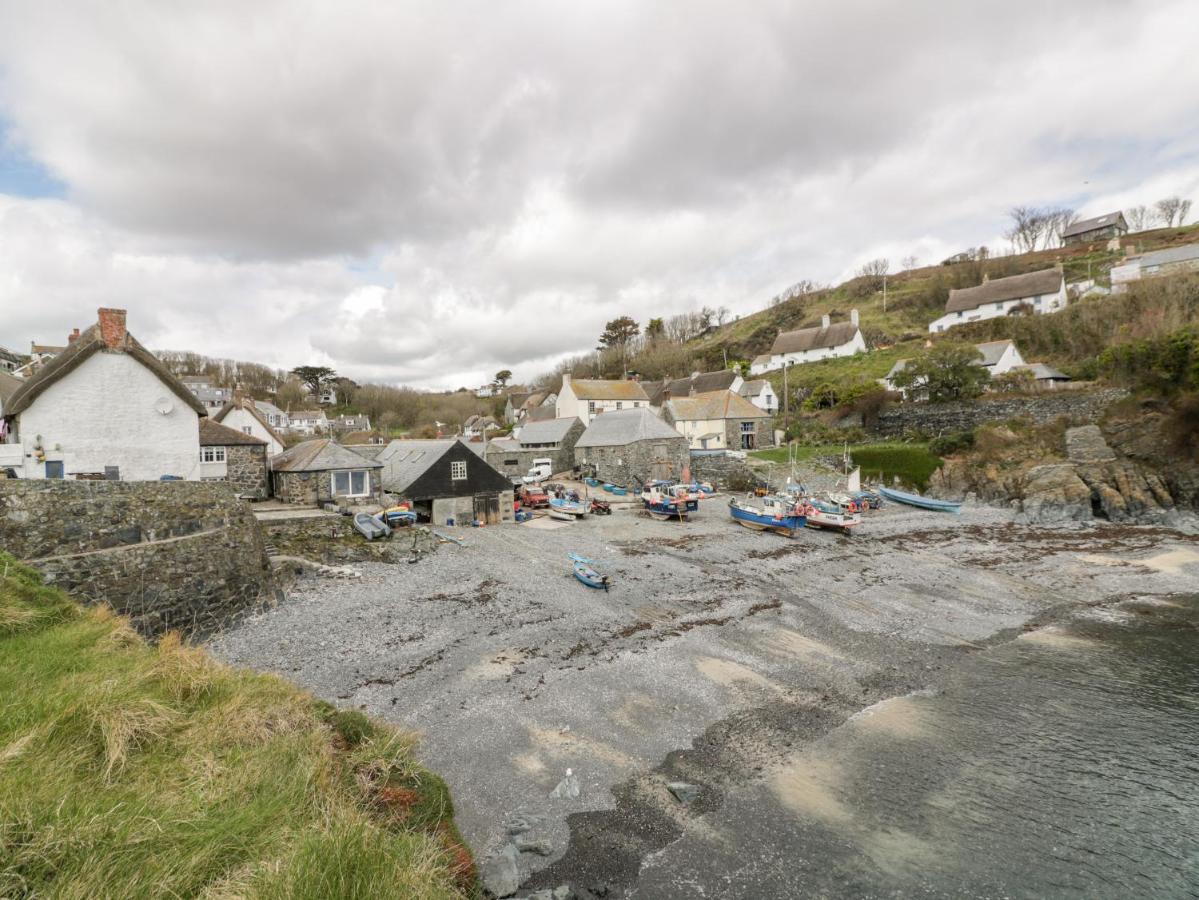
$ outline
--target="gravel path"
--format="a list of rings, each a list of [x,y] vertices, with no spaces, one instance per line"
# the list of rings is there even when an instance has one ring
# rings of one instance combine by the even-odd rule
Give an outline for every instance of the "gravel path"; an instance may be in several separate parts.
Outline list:
[[[360,580],[302,578],[285,603],[212,640],[211,650],[228,661],[280,673],[339,705],[362,708],[422,734],[422,758],[446,777],[456,799],[458,824],[476,852],[492,880],[515,857],[527,890],[570,883],[579,896],[621,896],[634,888],[642,862],[690,829],[719,828],[720,797],[774,766],[792,747],[827,732],[867,705],[926,686],[957,661],[1061,605],[1094,602],[1146,588],[1183,590],[1189,571],[1128,565],[1123,559],[1157,554],[1187,539],[1155,529],[1034,529],[1014,527],[1005,511],[977,508],[952,517],[893,507],[872,513],[853,538],[810,530],[793,540],[738,528],[718,497],[688,523],[658,522],[630,510],[548,531],[515,526],[455,531],[468,546],[447,545],[417,565],[360,564]],[[573,550],[598,560],[614,582],[609,594],[586,588],[573,579],[566,555]]]

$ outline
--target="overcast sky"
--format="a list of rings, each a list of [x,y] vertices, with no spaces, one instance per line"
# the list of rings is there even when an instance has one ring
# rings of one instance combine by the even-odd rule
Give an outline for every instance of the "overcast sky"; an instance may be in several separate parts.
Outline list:
[[[155,0],[110,4],[0,0],[0,344],[27,351],[29,340],[56,344],[103,305],[128,307],[130,328],[145,344],[277,365],[326,364],[351,377],[432,388],[475,387],[502,367],[532,377],[564,355],[592,348],[605,320],[628,313],[641,322],[708,304],[748,313],[800,278],[834,282],[874,256],[935,261],[967,245],[998,244],[1013,204],[1061,204],[1094,215],[1176,193],[1199,198],[1199,11],[1193,0],[839,3],[577,2],[331,3]]]

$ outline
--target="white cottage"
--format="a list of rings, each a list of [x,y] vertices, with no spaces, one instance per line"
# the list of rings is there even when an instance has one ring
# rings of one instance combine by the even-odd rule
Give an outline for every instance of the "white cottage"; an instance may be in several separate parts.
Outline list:
[[[238,398],[222,407],[213,418],[218,423],[265,442],[267,446],[266,452],[268,459],[283,452],[285,448],[282,438],[258,403],[247,398]]]
[[[642,408],[650,406],[650,398],[640,383],[632,380],[591,380],[587,379],[573,380],[570,374],[563,374],[562,385],[556,401],[556,419],[579,417],[586,426],[597,416],[605,412]]]
[[[985,281],[976,287],[950,290],[944,315],[930,323],[929,332],[936,333],[960,324],[1008,315],[1023,311],[1034,314],[1051,313],[1065,308],[1068,301],[1065,279],[1061,271],[1056,268]]]
[[[11,469],[20,478],[68,478],[94,476],[133,481],[156,480],[168,476],[191,480],[200,478],[199,419],[207,414],[204,405],[155,357],[126,331],[126,310],[99,309],[99,322],[72,339],[65,350],[46,362],[10,396],[3,413],[3,442],[0,446],[0,469]]]
[[[851,356],[867,349],[860,327],[858,310],[853,309],[847,322],[832,323],[829,314],[824,315],[820,326],[781,333],[777,336],[770,352],[754,359],[751,364],[750,373],[756,375],[788,365],[801,364],[831,358]]]
[[[770,382],[764,379],[755,379],[743,383],[737,392],[760,409],[772,415],[776,414],[779,409],[778,397]]]

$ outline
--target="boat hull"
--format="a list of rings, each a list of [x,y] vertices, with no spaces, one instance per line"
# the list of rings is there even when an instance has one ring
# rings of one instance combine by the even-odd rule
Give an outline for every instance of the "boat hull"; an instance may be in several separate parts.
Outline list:
[[[584,585],[594,589],[608,590],[608,581],[606,577],[601,575],[585,563],[576,561],[573,567],[574,577]]]
[[[940,500],[880,486],[877,491],[885,498],[900,503],[927,510],[957,514],[960,512],[961,503],[957,502]]]
[[[777,517],[754,511],[741,506],[730,504],[730,514],[737,523],[752,530],[771,531],[785,536],[792,537],[801,529],[805,527],[806,517],[802,515],[794,515]]]
[[[677,503],[665,501],[656,503],[643,499],[643,505],[646,512],[653,516],[663,519],[676,519],[681,521],[686,520],[689,510],[688,506],[684,503]]]

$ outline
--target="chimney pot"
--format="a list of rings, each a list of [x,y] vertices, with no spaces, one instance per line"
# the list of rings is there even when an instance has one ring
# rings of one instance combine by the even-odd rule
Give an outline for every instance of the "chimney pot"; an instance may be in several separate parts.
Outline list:
[[[831,320],[830,315],[826,313],[822,317],[822,328],[827,329],[831,326]]]
[[[859,312],[856,308],[850,310],[850,322],[855,326],[859,326]]]
[[[73,343],[80,335],[80,328],[74,328],[72,332],[68,337],[68,344]]]
[[[563,373],[562,378],[562,385],[565,386],[571,383],[571,373]]]
[[[127,334],[126,329],[126,309],[100,308],[98,312],[99,326],[102,339],[109,348],[119,348],[124,342]]]

